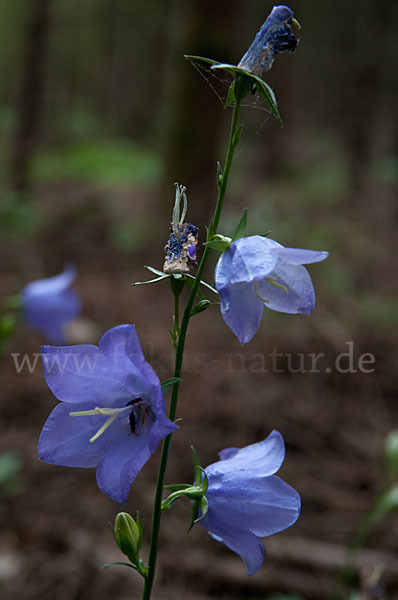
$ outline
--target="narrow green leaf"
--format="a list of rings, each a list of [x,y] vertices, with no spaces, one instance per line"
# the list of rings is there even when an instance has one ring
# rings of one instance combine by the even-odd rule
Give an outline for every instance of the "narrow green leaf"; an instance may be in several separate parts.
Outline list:
[[[220,64],[219,62],[212,59],[207,58],[199,56],[193,55],[184,55],[184,59],[185,58],[190,61],[195,60],[207,63],[211,65],[216,65]]]
[[[160,276],[151,280],[145,281],[135,282],[131,284],[134,286],[139,285],[143,285],[155,283],[169,277],[169,275],[163,274],[163,276]]]
[[[218,295],[218,291],[212,286],[208,283],[202,280],[200,280],[200,284],[202,285],[213,292],[214,293]],[[191,275],[187,274],[185,276],[189,278],[195,279],[196,278]]]
[[[195,523],[197,523],[205,517],[208,511],[209,505],[206,496],[203,496],[203,497],[200,503],[201,515],[201,516],[196,518],[194,522]]]
[[[283,124],[279,111],[277,107],[276,102],[274,102],[273,98],[270,94],[269,90],[270,90],[269,86],[259,78],[261,83],[257,84],[257,89],[259,93],[263,98],[271,110],[274,115],[282,126]]]
[[[232,238],[232,242],[242,237],[245,231],[247,224],[247,209],[245,208],[242,216],[239,222],[234,234]]]
[[[198,512],[199,506],[200,503],[198,501],[194,501],[192,504],[191,520],[189,525],[188,528],[187,533],[189,533],[196,521]]]
[[[203,245],[207,246],[213,249],[222,253],[228,248],[229,244],[229,242],[225,242],[224,240],[212,240],[207,242],[206,243],[205,241]]]
[[[164,395],[170,390],[173,385],[182,381],[182,379],[177,377],[173,377],[167,379],[162,382],[161,381],[161,386],[162,392]]]
[[[228,93],[224,106],[224,108],[226,108],[232,104],[235,100],[235,79],[231,84],[229,88]]]
[[[115,561],[113,562],[109,562],[102,565],[101,568],[109,567],[112,566],[116,565],[121,566],[126,566],[134,569],[138,571],[139,573],[137,566],[126,562],[119,561]]]
[[[166,489],[173,492],[178,491],[184,490],[192,486],[190,485],[192,484],[167,484],[163,486]]]
[[[210,68],[215,70],[220,69],[233,74],[239,74],[244,76],[253,80],[252,85],[255,84],[258,91],[278,121],[282,124],[282,120],[279,113],[275,95],[271,87],[263,80],[259,77],[239,67],[224,63],[214,63]]]
[[[235,132],[232,141],[232,143],[234,147],[238,144],[241,134],[243,127],[244,126],[240,126]]]
[[[145,268],[153,273],[158,275],[161,276],[165,276],[165,274],[164,272],[147,265],[145,265]]]
[[[188,274],[185,274],[185,277],[187,277],[186,282],[189,288],[192,289],[194,285],[194,283],[195,277]],[[204,299],[204,295],[201,289],[198,287],[196,291],[196,294],[199,298]]]
[[[193,445],[190,446],[192,453],[193,457],[193,461],[194,467],[200,467],[200,464],[198,456],[195,449]]]

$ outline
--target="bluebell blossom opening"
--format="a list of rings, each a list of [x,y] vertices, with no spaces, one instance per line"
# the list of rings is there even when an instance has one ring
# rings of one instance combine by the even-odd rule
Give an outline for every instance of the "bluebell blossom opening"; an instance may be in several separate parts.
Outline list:
[[[310,275],[303,265],[326,260],[328,252],[293,248],[286,248],[277,242],[266,237],[256,235],[238,239],[230,244],[218,261],[215,271],[215,284],[221,299],[221,312],[224,320],[243,344],[250,341],[258,329],[265,307],[275,311],[293,314],[310,314],[315,306],[315,292]]]
[[[42,351],[44,374],[47,384],[60,402],[52,411],[41,432],[38,447],[40,459],[51,464],[85,468],[96,467],[97,484],[102,491],[117,502],[125,502],[135,477],[156,449],[161,440],[178,427],[166,417],[164,398],[158,377],[144,357],[134,325],[122,325],[111,329],[103,335],[98,345],[82,345],[59,347],[43,346]]]

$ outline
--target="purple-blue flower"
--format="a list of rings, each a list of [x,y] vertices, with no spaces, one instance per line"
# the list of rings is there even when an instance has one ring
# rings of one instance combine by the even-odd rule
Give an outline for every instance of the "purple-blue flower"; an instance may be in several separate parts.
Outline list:
[[[291,27],[292,23],[299,27],[298,23],[294,17],[293,11],[289,7],[282,5],[274,7],[265,22],[260,29],[250,47],[237,66],[257,76],[262,77],[271,68],[276,55],[285,51],[289,51],[293,52],[296,48],[299,41],[292,32]]]
[[[98,485],[103,492],[118,502],[125,502],[136,475],[153,453],[162,439],[178,427],[166,417],[164,399],[158,377],[144,357],[134,325],[121,325],[106,332],[97,345],[83,345],[60,347],[42,346],[42,355],[45,379],[50,389],[61,403],[56,406],[46,421],[40,436],[38,447],[40,459],[51,464],[84,468],[97,467],[96,474]]]
[[[328,252],[283,247],[278,243],[266,237],[256,235],[238,239],[230,244],[217,263],[215,273],[215,284],[221,299],[221,312],[225,322],[232,330],[242,344],[249,342],[256,332],[263,315],[264,307],[281,312],[295,314],[310,314],[315,307],[315,293],[309,273],[302,265],[322,261],[328,257]]]
[[[256,573],[262,565],[265,555],[265,548],[260,538],[282,531],[292,525],[299,517],[301,502],[297,491],[275,475],[281,466],[285,455],[284,441],[280,433],[274,430],[264,441],[241,448],[229,448],[220,452],[220,460],[204,469],[209,480],[206,495],[208,502],[208,513],[199,522],[213,537],[241,556],[245,563],[249,575]]]
[[[37,330],[53,343],[58,344],[65,343],[65,327],[68,322],[78,317],[81,311],[81,303],[77,293],[70,288],[75,278],[76,271],[73,266],[69,264],[62,273],[53,277],[34,281],[28,284],[21,292],[24,319],[32,329]]]

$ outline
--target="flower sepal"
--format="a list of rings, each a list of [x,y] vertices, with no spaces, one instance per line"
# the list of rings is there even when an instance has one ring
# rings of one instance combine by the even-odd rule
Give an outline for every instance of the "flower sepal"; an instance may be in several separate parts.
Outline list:
[[[209,241],[205,242],[204,241],[204,245],[222,253],[228,248],[232,241],[233,240],[229,237],[225,236],[221,234],[215,234]]]
[[[234,79],[228,91],[225,107],[229,106],[237,100],[242,101],[251,91],[258,92],[278,121],[282,124],[282,120],[278,108],[275,94],[270,85],[258,76],[238,66],[225,63],[221,63],[215,60],[195,55],[184,55],[187,60],[194,61],[200,61],[209,64],[212,70],[222,70],[233,75]]]
[[[136,521],[129,513],[121,512],[116,515],[114,526],[112,532],[117,545],[121,551],[130,561],[130,563],[120,562],[120,561],[108,563],[105,566],[119,565],[132,567],[140,573],[143,577],[147,576],[148,569],[139,557],[140,550],[142,545],[142,540],[143,528],[137,511]]]
[[[173,484],[165,485],[164,488],[172,492],[162,503],[162,512],[168,510],[179,498],[186,497],[192,501],[192,516],[188,531],[207,514],[208,508],[208,501],[206,497],[206,493],[208,488],[208,479],[205,471],[200,464],[195,449],[191,446],[193,454],[194,470],[194,484]]]
[[[191,317],[204,311],[211,306],[216,303],[211,301],[207,299],[201,299],[192,309],[190,315]]]

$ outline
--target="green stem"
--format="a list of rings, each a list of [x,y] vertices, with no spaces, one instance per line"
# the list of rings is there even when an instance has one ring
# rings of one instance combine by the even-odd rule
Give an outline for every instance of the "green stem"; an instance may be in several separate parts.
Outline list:
[[[148,573],[146,577],[142,600],[150,600],[155,573],[160,525],[163,490],[165,476],[172,435],[171,433],[164,439],[154,502],[152,522],[152,529],[148,565]],[[236,100],[231,124],[228,148],[222,180],[219,189],[214,215],[209,228],[208,240],[216,232],[221,215],[224,198],[228,182],[230,170],[236,145],[235,135],[237,130],[237,125],[240,108],[240,100]],[[208,257],[210,249],[206,245],[198,269],[183,315],[175,355],[175,362],[174,377],[180,378],[181,373],[186,336],[192,308],[198,288]],[[174,422],[178,403],[179,383],[175,383],[172,389],[172,395],[169,412],[169,419]]]
[[[179,319],[180,321],[179,312],[179,294],[174,293],[174,331],[178,336],[179,332]]]

